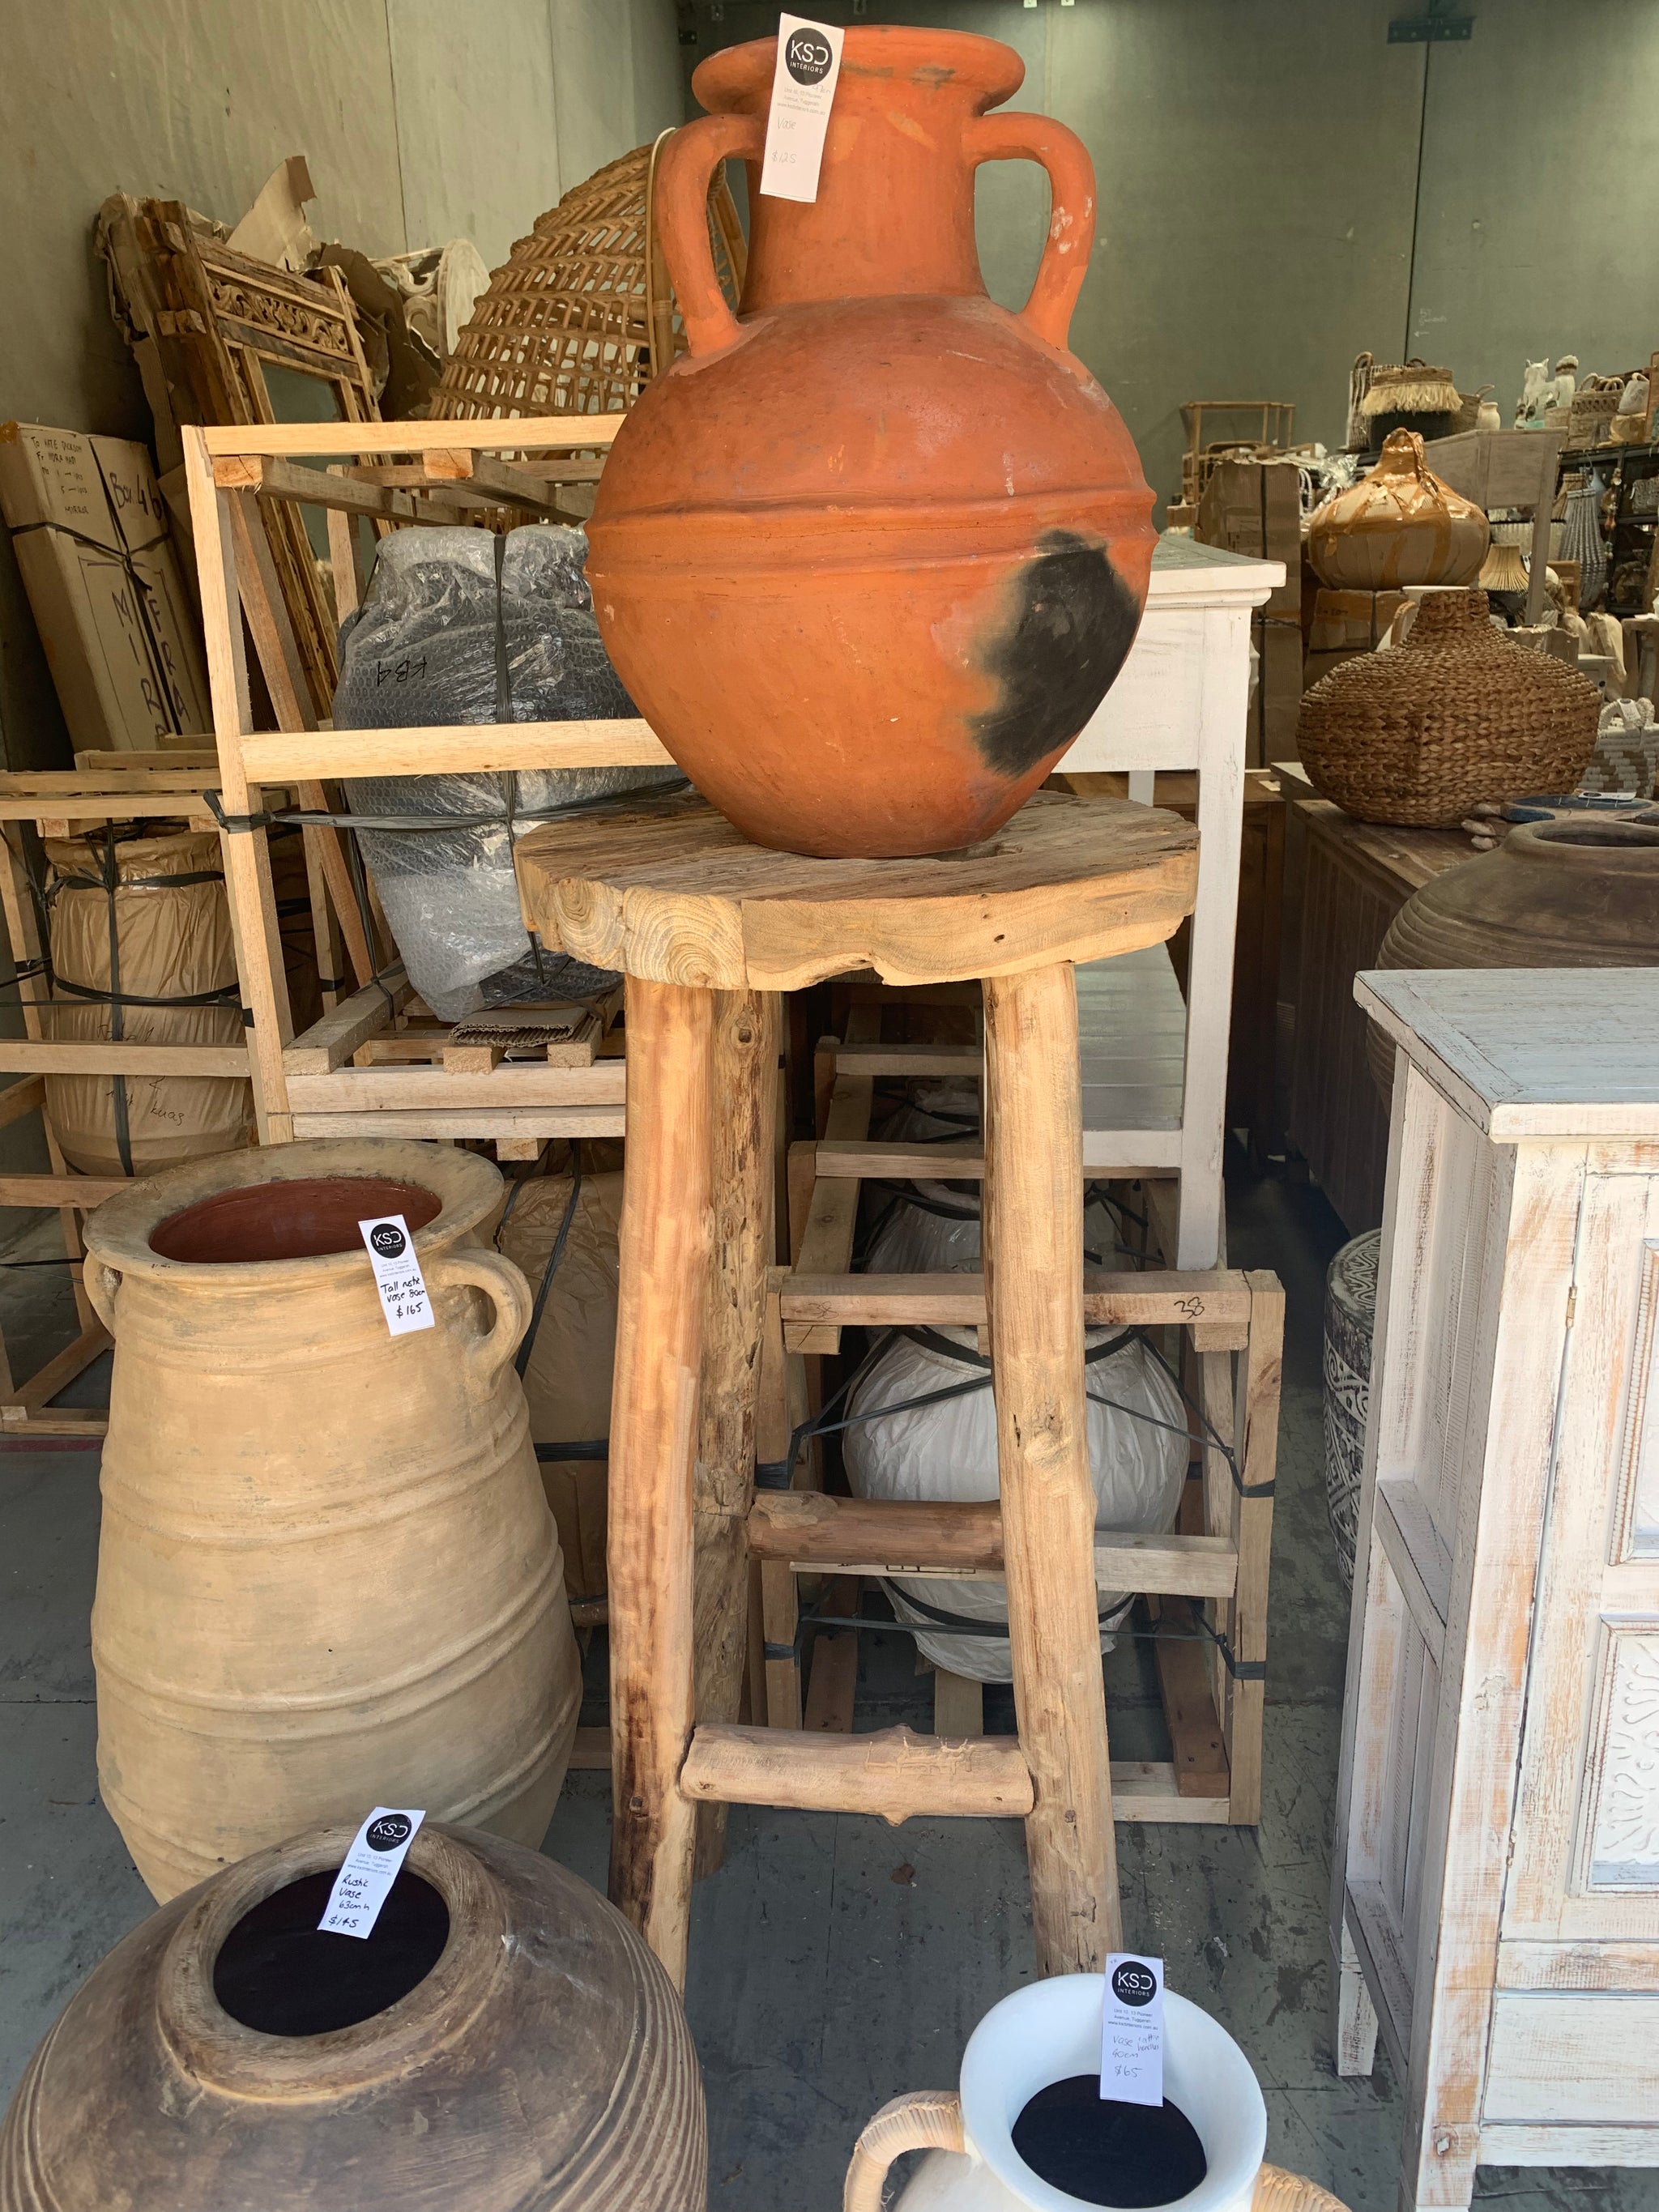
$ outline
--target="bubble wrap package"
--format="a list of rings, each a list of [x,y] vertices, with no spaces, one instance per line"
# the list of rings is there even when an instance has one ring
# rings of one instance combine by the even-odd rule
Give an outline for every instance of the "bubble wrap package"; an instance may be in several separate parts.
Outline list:
[[[580,529],[532,525],[501,535],[470,528],[411,528],[382,539],[364,607],[341,629],[341,672],[332,713],[337,729],[631,718],[636,712],[601,644],[584,572],[587,541]],[[483,1006],[592,995],[615,977],[538,946],[523,927],[513,867],[511,843],[555,809],[579,813],[629,793],[685,785],[675,769],[617,768],[494,775],[354,778],[345,785],[351,811],[366,815],[491,817],[481,825],[447,830],[363,829],[357,835],[412,983],[441,1020],[458,1020]]]

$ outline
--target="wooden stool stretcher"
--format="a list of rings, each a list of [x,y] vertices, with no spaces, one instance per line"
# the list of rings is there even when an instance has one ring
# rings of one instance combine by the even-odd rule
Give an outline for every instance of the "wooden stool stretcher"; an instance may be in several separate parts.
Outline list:
[[[866,1806],[887,1771],[908,1807],[1025,1815],[1039,1971],[1099,1970],[1121,1928],[1094,1567],[1094,1510],[1084,1418],[1081,1124],[1074,963],[1165,940],[1193,903],[1197,835],[1173,815],[1039,793],[987,848],[918,860],[814,860],[756,848],[699,799],[683,799],[531,834],[517,852],[526,918],[546,943],[628,975],[627,1169],[611,1438],[609,1573],[614,1821],[611,1893],[678,1982],[684,1978],[697,1802],[755,1801],[755,1767],[789,1764],[764,1802]],[[771,994],[861,967],[899,983],[981,978],[986,1000],[986,1304],[994,1369],[1018,1747],[902,1741],[797,1739],[720,1722],[694,1686],[698,1646],[713,1631],[694,1626],[694,1508],[702,1404],[716,1403],[750,1462],[722,1484],[726,1517],[748,1510],[761,1337],[744,1334],[765,1289],[762,1241],[724,1236],[720,1270],[713,1259],[716,1206],[731,1214],[728,1172],[716,1190],[713,1130],[731,1115],[733,1083],[771,1084],[761,1054],[726,1054],[717,1086],[715,1036],[724,994]],[[705,1329],[710,1300],[741,1325]],[[747,1584],[735,1571],[726,1585],[737,1607]]]

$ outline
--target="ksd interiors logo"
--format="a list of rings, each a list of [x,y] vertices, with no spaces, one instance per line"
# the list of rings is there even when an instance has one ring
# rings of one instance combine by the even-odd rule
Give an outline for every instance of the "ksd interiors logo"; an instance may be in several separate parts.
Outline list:
[[[392,1813],[383,1815],[371,1823],[365,1832],[365,1841],[372,1850],[380,1852],[394,1850],[409,1839],[414,1825],[404,1813]]]
[[[402,1256],[407,1248],[407,1240],[402,1231],[394,1224],[387,1222],[377,1224],[370,1232],[370,1241],[375,1252],[385,1259],[395,1260]]]
[[[1133,1961],[1121,1961],[1114,1970],[1111,1978],[1112,1993],[1122,2003],[1137,2008],[1149,2004],[1156,1993],[1157,1984],[1155,1977],[1146,1966]]]
[[[786,47],[786,65],[793,80],[804,86],[813,86],[822,82],[830,71],[833,59],[832,49],[820,31],[811,27],[798,29],[790,36]]]

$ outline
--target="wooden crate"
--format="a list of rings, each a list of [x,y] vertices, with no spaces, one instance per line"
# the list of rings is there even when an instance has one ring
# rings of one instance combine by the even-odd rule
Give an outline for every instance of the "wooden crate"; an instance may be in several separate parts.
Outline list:
[[[217,778],[211,752],[123,753],[79,755],[76,771],[0,775],[0,903],[18,979],[24,1037],[0,1039],[0,1071],[23,1077],[0,1093],[0,1127],[41,1111],[51,1172],[0,1176],[0,1205],[55,1210],[60,1218],[80,1326],[76,1340],[26,1381],[13,1378],[0,1340],[0,1435],[96,1437],[105,1434],[107,1419],[101,1412],[53,1408],[51,1401],[109,1348],[111,1340],[93,1310],[82,1283],[82,1226],[86,1215],[106,1198],[129,1187],[132,1178],[87,1176],[70,1170],[44,1113],[44,1079],[48,1074],[178,1075],[247,1081],[252,1060],[246,1044],[168,1044],[93,1040],[58,1041],[52,1036],[44,945],[27,878],[21,832],[27,823],[43,835],[68,836],[106,822],[181,818],[192,829],[211,830],[216,826],[203,794]]]
[[[1172,1534],[1103,1539],[1095,1548],[1101,1586],[1138,1590],[1175,1630],[1155,1647],[1172,1759],[1113,1764],[1115,1817],[1252,1825],[1259,1819],[1268,1577],[1284,1301],[1274,1277],[1222,1268],[1185,1275],[1154,1267],[1132,1276],[1091,1276],[1085,1297],[1091,1326],[1120,1322],[1174,1331],[1198,1431],[1214,1440],[1196,1451],[1179,1527]],[[849,1325],[984,1324],[984,1278],[969,1274],[888,1279],[850,1272],[861,1179],[982,1176],[984,1152],[978,1138],[916,1144],[872,1140],[868,1128],[876,1078],[976,1074],[981,1054],[973,1045],[880,1042],[881,1003],[927,1000],[927,991],[891,994],[869,984],[848,1009],[847,1040],[823,1039],[817,1055],[822,1135],[790,1147],[788,1181],[792,1268],[776,1273],[763,1358],[757,1455],[763,1465],[786,1458],[792,1432],[823,1401],[815,1368]],[[751,1628],[750,1702],[755,1718],[783,1729],[851,1729],[857,1633],[821,1633],[802,1685],[799,1576],[826,1579],[830,1614],[854,1609],[861,1577],[887,1574],[996,1577],[1001,1565],[1000,1513],[996,1504],[898,1504],[825,1496],[810,1451],[793,1470],[790,1489],[761,1489],[748,1522],[760,1602]],[[936,1671],[936,1731],[941,1737],[982,1734],[981,1685]],[[1172,1185],[1144,1183],[1156,1244],[1173,1240]]]
[[[327,514],[342,615],[356,602],[356,516],[398,526],[479,520],[507,506],[532,516],[557,514],[554,484],[592,478],[623,419],[619,416],[221,427],[183,429],[227,835],[227,870],[252,1026],[261,1142],[347,1134],[491,1141],[504,1158],[532,1157],[550,1138],[622,1134],[623,1077],[621,1059],[599,1050],[586,1066],[501,1060],[489,1066],[378,1052],[408,1024],[409,986],[394,958],[375,958],[360,923],[352,952],[359,990],[296,1037],[276,949],[265,811],[273,787],[295,787],[307,808],[322,804],[325,782],[351,777],[672,764],[659,739],[641,719],[337,732],[317,726],[261,525],[261,507],[315,506]],[[273,733],[252,730],[242,626],[244,616],[283,726]]]

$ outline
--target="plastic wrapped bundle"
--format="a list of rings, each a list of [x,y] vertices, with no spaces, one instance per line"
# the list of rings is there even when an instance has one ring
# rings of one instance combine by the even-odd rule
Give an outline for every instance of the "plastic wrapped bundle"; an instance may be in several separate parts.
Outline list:
[[[632,718],[636,712],[601,645],[584,573],[586,542],[580,530],[535,525],[500,535],[471,528],[406,529],[382,540],[363,610],[341,629],[341,674],[332,711],[337,729]],[[558,809],[579,813],[627,793],[684,784],[673,768],[614,768],[493,775],[358,778],[346,785],[353,812],[385,817],[454,816],[470,825],[450,830],[361,830],[362,846],[412,982],[440,1019],[456,1020],[485,1006],[587,997],[616,980],[604,972],[538,948],[524,929],[513,868],[512,840]]]
[[[994,1401],[988,1386],[935,1404],[890,1413],[878,1410],[990,1376],[970,1328],[899,1332],[876,1354],[849,1395],[842,1449],[849,1484],[858,1497],[910,1501],[987,1501],[1000,1496]],[[1086,1425],[1097,1532],[1161,1534],[1175,1524],[1186,1474],[1188,1415],[1172,1381],[1138,1336],[1123,1329],[1099,1329],[1085,1334]],[[974,1200],[943,1185],[918,1185],[919,1203],[903,1200],[872,1239],[865,1265],[871,1273],[974,1272],[980,1265],[980,1224]],[[941,1613],[992,1625],[1006,1624],[1004,1584],[930,1577],[885,1583],[898,1619],[920,1626]],[[942,1623],[937,1632],[918,1635],[918,1649],[938,1666],[969,1678],[998,1682],[1012,1680],[1011,1649],[1005,1636],[956,1632]],[[1097,1200],[1085,1208],[1084,1234],[1091,1267],[1115,1264],[1115,1229],[1109,1208]],[[1133,1593],[1099,1592],[1103,1652]]]

